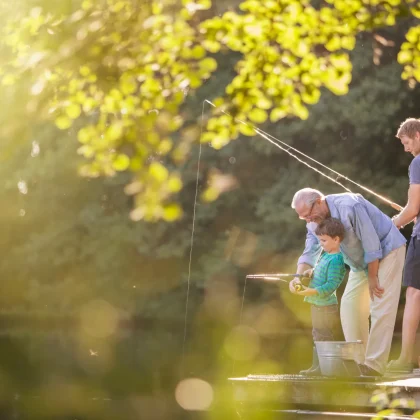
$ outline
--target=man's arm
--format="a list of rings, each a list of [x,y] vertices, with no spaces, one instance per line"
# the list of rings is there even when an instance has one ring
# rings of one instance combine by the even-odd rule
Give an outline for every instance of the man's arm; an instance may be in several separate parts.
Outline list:
[[[353,226],[357,236],[361,241],[364,252],[364,259],[368,267],[369,292],[372,301],[376,295],[380,299],[385,290],[380,287],[378,278],[379,262],[383,255],[380,240],[369,216],[365,208],[361,205],[356,205],[354,208],[354,215]]]
[[[321,250],[317,237],[308,229],[307,232],[304,252],[302,254],[298,261],[297,268],[297,274],[303,274],[307,270],[312,268],[315,264]],[[289,288],[292,293],[296,293],[295,286],[301,283],[299,278],[294,278],[289,284]]]
[[[381,287],[379,283],[378,273],[379,267],[379,260],[374,260],[368,264],[368,271],[369,291],[370,297],[372,301],[374,300],[374,296],[381,298],[384,292],[384,288]]]
[[[321,251],[321,248],[318,239],[314,233],[308,229],[307,232],[305,244],[305,248],[301,256],[299,257],[297,265],[297,273],[302,274],[306,270],[311,268],[315,266],[316,262]]]
[[[398,215],[393,218],[393,222],[398,229],[402,228],[407,224],[411,222],[416,218],[420,211],[420,184],[410,184],[408,191],[408,200],[406,205],[399,215]]]
[[[353,213],[350,217],[356,235],[361,242],[364,253],[364,261],[368,265],[376,260],[382,259],[383,255],[381,243],[371,219],[364,206],[360,204],[353,206]]]

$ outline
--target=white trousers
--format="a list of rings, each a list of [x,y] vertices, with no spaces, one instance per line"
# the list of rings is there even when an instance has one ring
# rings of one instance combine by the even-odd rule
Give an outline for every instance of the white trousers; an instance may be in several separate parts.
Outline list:
[[[380,286],[385,289],[382,298],[374,297],[374,302],[370,301],[367,275],[364,271],[358,272],[350,272],[347,284],[341,302],[340,315],[344,334],[346,341],[362,340],[365,345],[365,364],[380,373],[384,373],[389,356],[395,323],[401,289],[402,275],[405,257],[405,245],[393,251],[380,261],[378,275]],[[369,333],[369,313],[371,317],[371,325]]]

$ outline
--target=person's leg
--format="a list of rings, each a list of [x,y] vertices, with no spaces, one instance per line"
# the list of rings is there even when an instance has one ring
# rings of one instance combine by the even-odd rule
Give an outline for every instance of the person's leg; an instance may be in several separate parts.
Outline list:
[[[413,353],[417,329],[419,324],[420,314],[420,242],[418,238],[412,237],[408,248],[404,266],[403,281],[403,285],[407,287],[406,296],[406,302],[404,310],[402,334],[402,346],[401,353],[397,361],[391,362],[391,368],[397,369],[405,365],[407,366],[413,361],[414,357]]]
[[[322,341],[322,314],[317,306],[311,305],[312,332],[312,334],[314,343],[313,350],[312,365],[308,369],[302,370],[299,373],[302,375],[316,375],[320,374],[319,361],[315,344],[315,341]]]
[[[365,365],[379,373],[383,374],[385,370],[391,346],[397,311],[401,288],[402,274],[405,256],[405,245],[387,255],[380,263],[378,273],[379,283],[385,290],[383,296],[380,298],[375,297],[371,304],[371,325],[368,343],[367,342]]]
[[[402,333],[402,347],[400,356],[396,362],[400,364],[415,362],[413,353],[415,344],[417,330],[419,325],[420,317],[420,290],[409,286],[406,292],[406,302],[404,311]]]
[[[345,341],[341,324],[339,311],[338,304],[334,304],[323,307],[322,312],[322,328],[324,339],[319,341]]]
[[[364,271],[358,272],[353,272],[351,271],[349,275],[348,281],[343,295],[341,301],[340,313],[343,332],[346,341],[354,341],[361,340],[366,349],[369,333],[369,293],[367,276]]]

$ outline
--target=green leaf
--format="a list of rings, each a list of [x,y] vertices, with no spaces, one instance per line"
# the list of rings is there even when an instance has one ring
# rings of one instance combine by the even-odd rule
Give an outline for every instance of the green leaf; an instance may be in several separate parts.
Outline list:
[[[165,138],[160,141],[158,146],[157,148],[157,152],[163,155],[166,155],[172,148],[173,143],[171,139],[169,138]]]
[[[341,40],[339,36],[335,35],[326,43],[325,48],[330,51],[335,51],[341,48]]]
[[[176,203],[172,203],[167,205],[163,206],[163,219],[168,222],[172,222],[179,219],[182,215],[182,211],[180,206]]]
[[[210,202],[214,201],[218,198],[220,193],[219,192],[216,188],[212,187],[208,187],[202,194],[201,196],[202,200],[206,202]]]
[[[199,62],[200,69],[203,70],[210,72],[212,72],[217,69],[217,63],[215,59],[210,57],[207,57]]]
[[[55,123],[58,128],[62,130],[68,129],[72,124],[72,121],[68,116],[64,115],[60,115],[62,116],[58,116],[55,120]]]
[[[85,127],[81,129],[80,129],[77,135],[78,139],[79,142],[83,144],[89,143],[92,137],[90,128]]]
[[[115,170],[118,171],[124,171],[128,168],[130,164],[130,160],[128,156],[124,154],[119,154],[114,160],[112,165]]]
[[[419,37],[419,28],[417,27],[413,27],[407,32],[406,37],[406,39],[412,44],[416,43]]]
[[[268,117],[267,112],[264,110],[258,108],[254,108],[249,112],[248,117],[252,122],[257,123],[262,123],[266,121]]]
[[[79,117],[81,113],[81,108],[79,104],[74,103],[69,105],[68,105],[65,110],[68,117],[72,119],[75,119]]]
[[[244,135],[247,136],[252,136],[256,135],[256,132],[254,128],[249,125],[241,124],[239,124],[238,127],[239,132]]]
[[[417,7],[413,7],[412,6],[411,11],[414,17],[417,17],[415,18],[420,19],[420,7],[418,4]]]
[[[108,141],[113,142],[121,137],[121,136],[123,132],[123,128],[121,122],[113,122],[107,129],[105,133],[105,139]]]
[[[355,46],[356,42],[356,38],[353,36],[349,36],[347,37],[343,37],[341,40],[341,44],[342,48],[344,48],[348,50],[353,50]]]
[[[229,143],[229,138],[218,135],[216,135],[212,140],[211,144],[214,149],[219,150],[223,147]]]
[[[193,47],[192,52],[192,57],[196,59],[200,59],[204,57],[205,55],[205,50],[202,46],[198,45],[197,45]]]
[[[412,51],[402,50],[398,53],[397,59],[400,64],[406,64],[412,62],[413,56]]]
[[[301,95],[303,102],[307,103],[308,104],[316,104],[319,100],[321,94],[319,89],[316,88],[312,86],[308,86],[302,93]]]
[[[168,181],[168,183],[167,185],[170,192],[175,193],[179,192],[182,188],[182,184],[183,186],[181,179],[177,176],[171,176]]]
[[[271,108],[272,106],[272,101],[269,99],[265,97],[261,97],[257,99],[256,106],[259,108],[266,109],[266,110]]]
[[[281,119],[287,116],[287,113],[285,109],[283,108],[277,107],[272,110],[270,114],[270,121],[272,122],[276,122]]]
[[[150,164],[149,169],[149,174],[156,180],[160,182],[164,182],[168,177],[168,171],[166,167],[161,164],[157,162],[154,162]]]
[[[221,47],[220,42],[213,40],[205,40],[202,42],[202,46],[208,51],[212,53],[218,53]]]

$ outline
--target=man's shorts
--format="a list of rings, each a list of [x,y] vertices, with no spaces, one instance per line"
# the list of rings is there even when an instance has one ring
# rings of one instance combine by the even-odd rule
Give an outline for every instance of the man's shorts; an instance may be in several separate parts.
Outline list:
[[[409,286],[420,290],[420,240],[416,237],[411,237],[411,238],[407,252],[404,268],[403,281],[403,285],[408,287]]]

